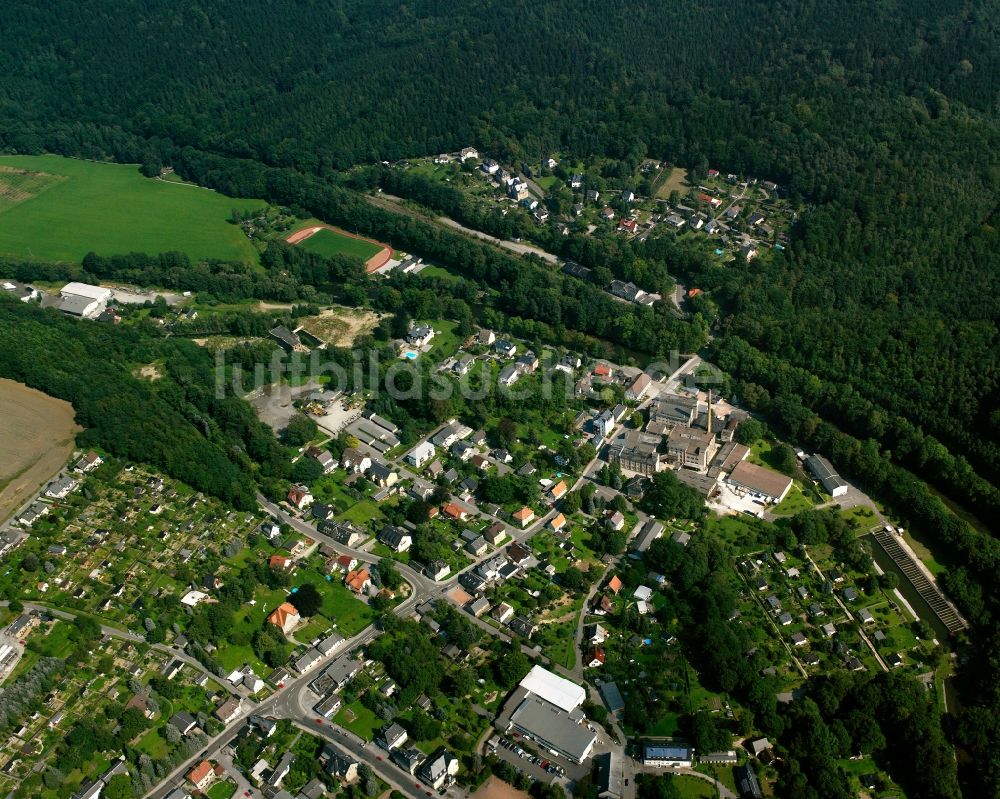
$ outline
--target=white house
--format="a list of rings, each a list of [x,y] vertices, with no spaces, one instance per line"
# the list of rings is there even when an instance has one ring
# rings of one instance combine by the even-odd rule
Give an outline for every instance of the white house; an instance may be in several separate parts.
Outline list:
[[[435,456],[435,446],[426,440],[417,444],[403,459],[415,468],[420,468],[431,459]]]

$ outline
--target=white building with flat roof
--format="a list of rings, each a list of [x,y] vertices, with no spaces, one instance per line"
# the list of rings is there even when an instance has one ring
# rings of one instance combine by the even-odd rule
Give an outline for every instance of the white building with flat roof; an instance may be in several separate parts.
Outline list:
[[[112,296],[112,291],[109,289],[77,282],[69,282],[60,291],[61,303],[58,307],[61,311],[70,315],[91,319],[100,315],[105,309]]]
[[[535,665],[520,683],[520,687],[565,711],[569,712],[580,706],[585,700],[585,692],[582,687],[539,666]]]

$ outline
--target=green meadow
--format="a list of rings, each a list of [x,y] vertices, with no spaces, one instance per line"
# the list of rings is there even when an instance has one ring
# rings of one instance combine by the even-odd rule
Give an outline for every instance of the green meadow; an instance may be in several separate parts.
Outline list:
[[[78,262],[90,251],[105,255],[143,252],[183,251],[195,260],[209,258],[256,261],[256,251],[239,226],[227,222],[232,210],[263,207],[263,201],[230,198],[204,188],[143,177],[136,166],[93,162],[48,155],[40,156],[0,156],[0,253],[24,258],[60,262]]]

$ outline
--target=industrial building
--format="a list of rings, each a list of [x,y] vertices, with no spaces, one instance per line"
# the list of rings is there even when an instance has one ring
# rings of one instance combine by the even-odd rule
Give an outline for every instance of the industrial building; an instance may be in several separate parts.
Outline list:
[[[589,757],[597,740],[597,735],[586,722],[586,718],[580,707],[586,697],[582,687],[539,666],[534,666],[511,695],[496,723],[497,729],[508,730],[515,729],[521,734],[535,741],[543,747],[576,763],[582,763]]]
[[[90,319],[98,317],[106,308],[112,297],[112,291],[109,289],[77,282],[70,282],[63,287],[60,292],[61,302],[59,306],[59,310],[69,315]]]
[[[819,454],[815,454],[808,457],[805,462],[808,469],[832,497],[838,497],[846,494],[850,486],[842,479],[828,460]]]
[[[743,459],[734,467],[726,481],[731,484],[761,498],[768,503],[780,503],[787,495],[792,486],[792,479],[775,471],[759,466]]]

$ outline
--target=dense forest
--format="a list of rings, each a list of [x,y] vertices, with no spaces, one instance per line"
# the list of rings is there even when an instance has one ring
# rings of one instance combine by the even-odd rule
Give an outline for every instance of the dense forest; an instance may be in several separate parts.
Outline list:
[[[0,151],[56,153],[143,163],[147,175],[168,164],[185,177],[238,196],[267,197],[441,261],[464,278],[425,289],[404,278],[374,288],[351,262],[305,258],[277,245],[264,254],[262,272],[231,264],[190,265],[176,256],[133,256],[62,266],[18,264],[18,274],[31,280],[79,275],[154,282],[235,298],[365,302],[392,312],[413,302],[460,315],[480,306],[515,332],[593,351],[599,339],[628,354],[698,349],[714,333],[712,354],[731,375],[730,391],[795,441],[829,453],[842,471],[889,501],[938,546],[948,569],[942,582],[974,623],[974,647],[963,652],[965,694],[956,736],[969,754],[967,795],[1000,796],[1000,697],[996,694],[998,541],[955,517],[936,493],[972,512],[987,529],[1000,513],[1000,156],[1000,6],[986,0],[829,0],[581,3],[577,0],[340,0],[156,3],[139,0],[32,3],[12,0],[0,21]],[[809,208],[791,232],[791,247],[723,270],[671,237],[623,246],[572,238],[557,245],[564,256],[657,290],[672,278],[705,290],[690,319],[610,302],[597,286],[558,275],[544,265],[371,205],[357,193],[389,178],[377,168],[345,177],[346,167],[457,149],[468,144],[509,161],[601,157],[607,179],[631,175],[644,157],[668,160],[701,175],[709,166],[775,180]],[[267,439],[239,404],[213,400],[203,391],[204,357],[177,341],[74,325],[51,314],[0,305],[1,372],[73,401],[82,423],[128,458],[133,423],[151,443],[147,456],[185,479],[247,505],[255,470],[281,472]],[[465,212],[455,194],[397,182],[393,187],[460,218]],[[825,715],[878,700],[865,685],[834,701],[815,696]],[[135,379],[130,368],[140,361],[175,364],[158,386]],[[799,779],[820,786],[822,769],[803,769]],[[783,795],[805,795],[802,782],[787,782]],[[500,220],[466,219],[484,228]]]

